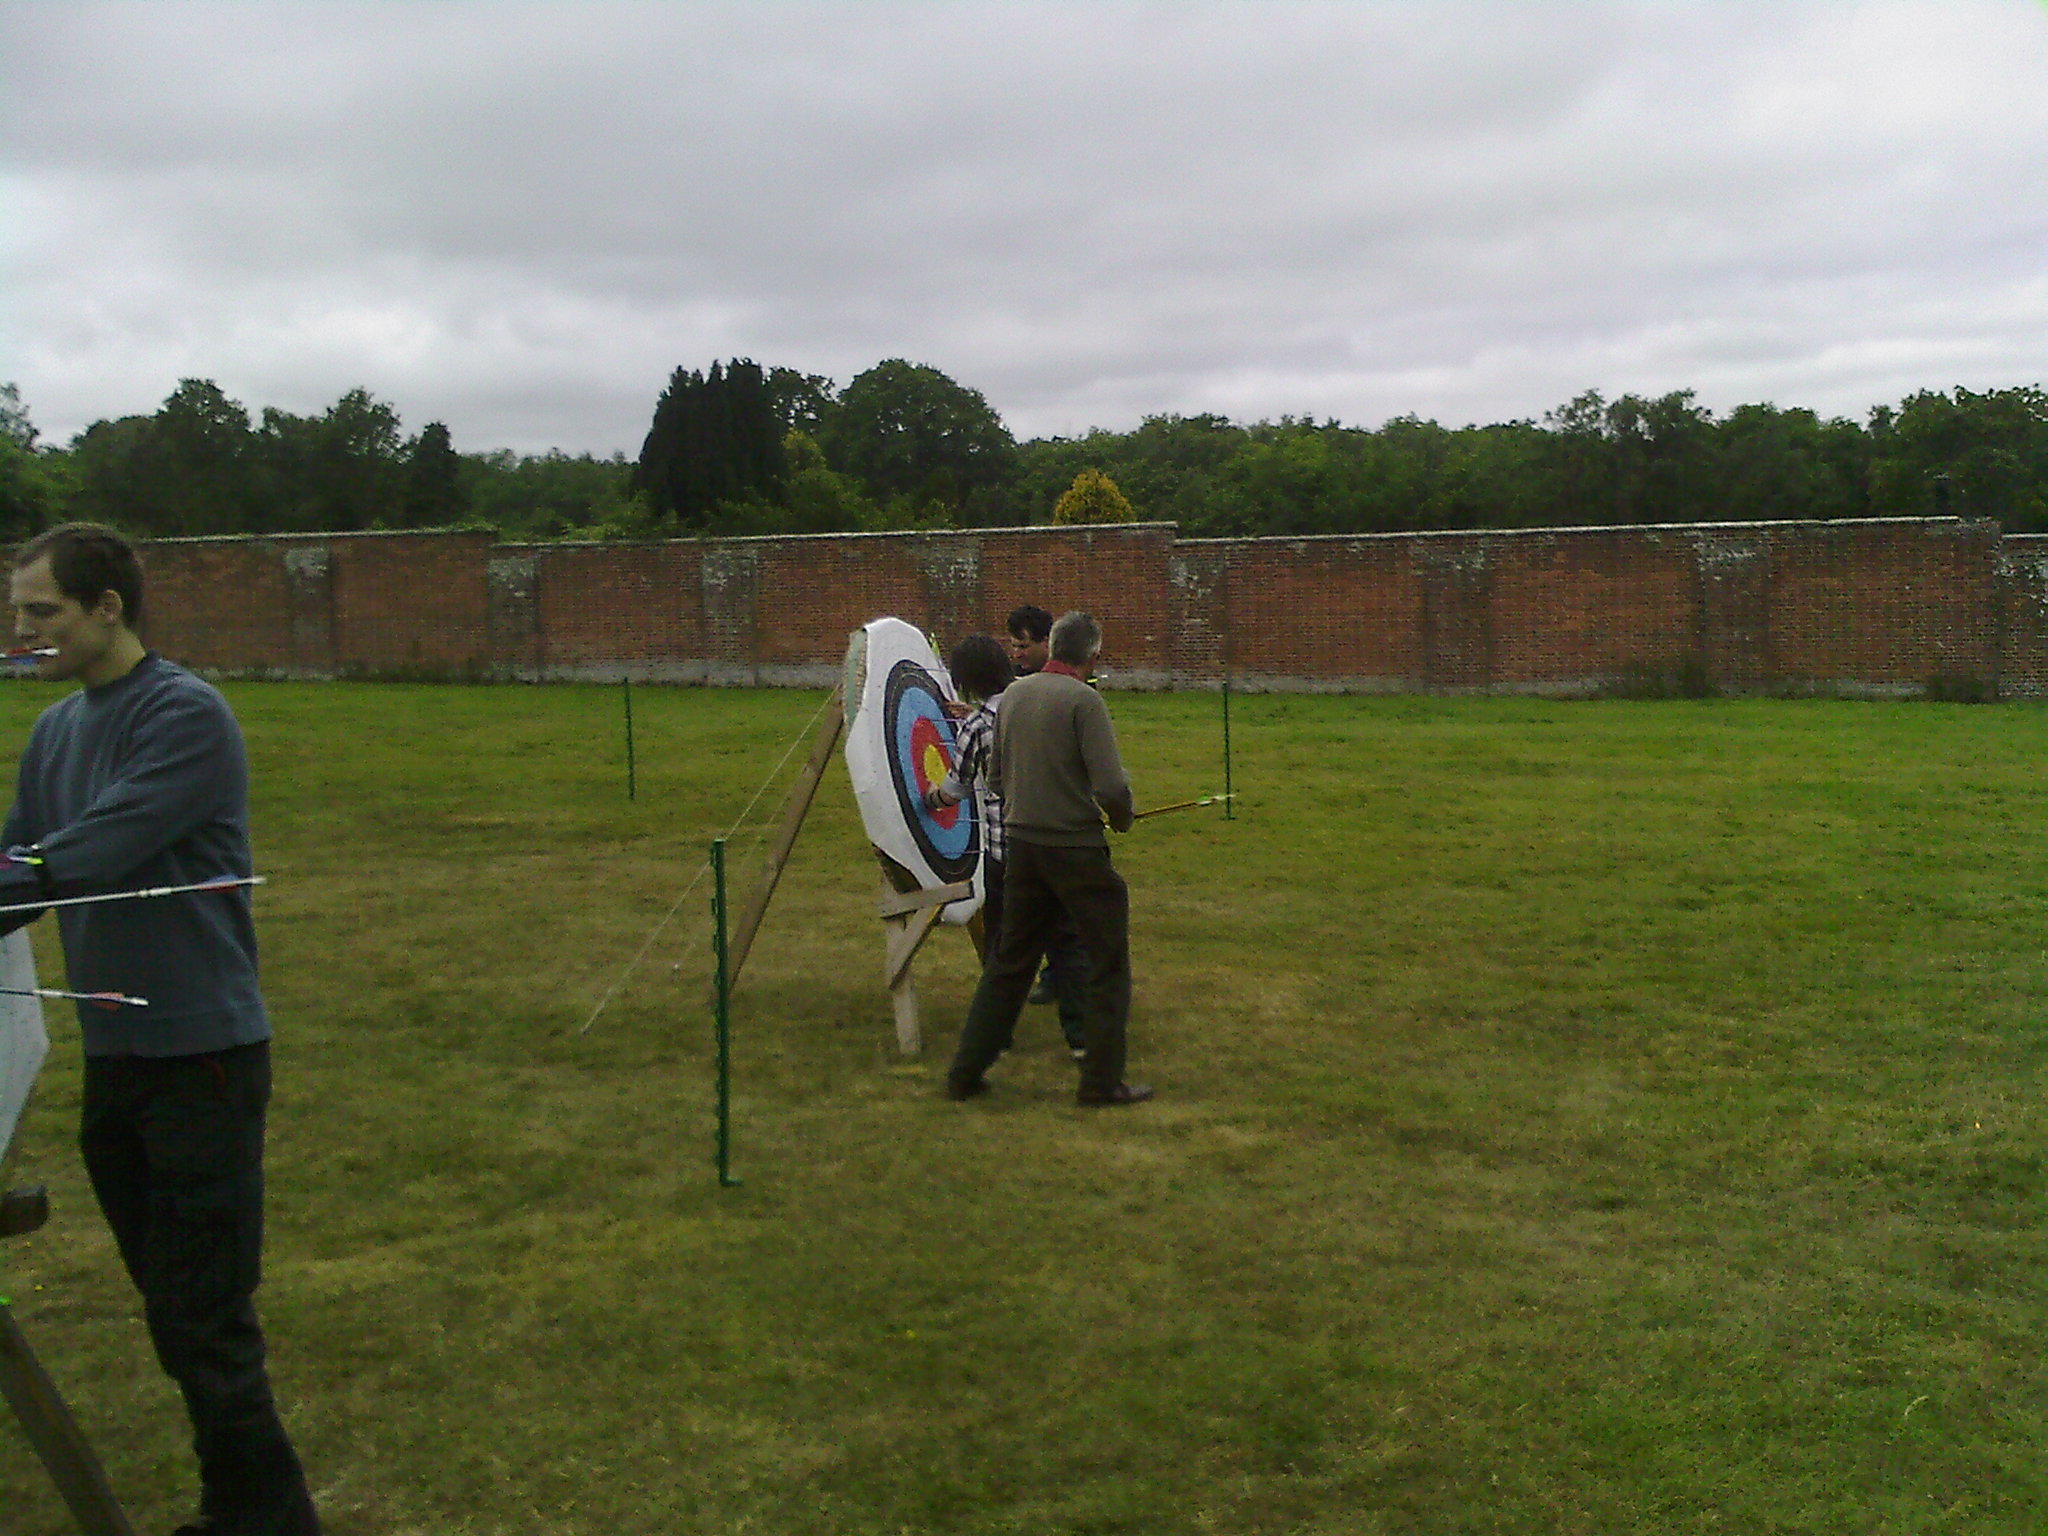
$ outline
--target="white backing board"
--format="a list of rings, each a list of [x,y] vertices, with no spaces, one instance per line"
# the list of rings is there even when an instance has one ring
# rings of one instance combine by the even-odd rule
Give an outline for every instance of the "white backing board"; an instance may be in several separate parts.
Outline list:
[[[850,636],[842,698],[846,727],[844,754],[856,802],[871,843],[929,890],[964,880],[972,886],[971,895],[947,904],[940,915],[949,923],[964,924],[979,910],[985,894],[975,799],[971,797],[943,821],[922,806],[919,773],[935,784],[951,766],[953,726],[938,714],[940,702],[954,698],[952,682],[925,635],[905,620],[885,616],[872,621]],[[899,667],[913,668],[917,686],[901,694],[890,686]],[[915,749],[920,718],[929,722],[928,754]]]
[[[4,1158],[48,1049],[48,1041],[42,1017],[41,999],[33,996],[0,995],[0,1158]],[[0,986],[16,989],[32,989],[37,985],[33,954],[27,933],[19,929],[0,940]]]

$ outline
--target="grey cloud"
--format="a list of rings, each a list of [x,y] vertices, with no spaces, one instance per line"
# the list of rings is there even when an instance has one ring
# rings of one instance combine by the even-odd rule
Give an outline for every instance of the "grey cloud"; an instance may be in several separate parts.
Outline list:
[[[418,421],[448,419],[464,446],[634,448],[667,369],[736,353],[845,377],[886,355],[928,360],[983,390],[1021,433],[1127,425],[1156,410],[1328,415],[1368,423],[1409,410],[1454,421],[1538,414],[1580,389],[1698,388],[1715,405],[1765,397],[1849,411],[1915,387],[2033,381],[2048,314],[2039,276],[2048,163],[2048,15],[2017,0],[1861,4],[1545,3],[1282,5],[46,5],[0,0],[0,48],[17,63],[0,119],[8,202],[26,213],[8,247],[7,363],[48,432],[155,404],[182,373],[206,374],[255,402],[312,410],[363,382]]]

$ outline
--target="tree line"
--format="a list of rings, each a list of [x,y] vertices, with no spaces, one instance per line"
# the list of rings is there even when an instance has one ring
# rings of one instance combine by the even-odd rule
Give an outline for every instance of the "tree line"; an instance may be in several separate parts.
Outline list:
[[[1301,535],[1429,529],[1846,518],[1947,513],[1995,519],[2010,532],[2048,532],[2048,395],[2039,387],[1919,392],[1856,421],[1773,404],[1744,405],[1718,416],[1684,390],[1653,398],[1585,393],[1537,419],[1455,428],[1407,415],[1372,429],[1292,417],[1243,425],[1215,415],[1147,417],[1135,430],[1017,441],[981,393],[926,365],[887,359],[847,383],[739,358],[674,372],[657,400],[638,457],[458,451],[440,421],[406,435],[395,407],[355,388],[317,417],[245,408],[209,380],[185,379],[154,414],[95,422],[63,447],[42,443],[15,385],[0,385],[0,535],[15,540],[58,520],[110,521],[144,537],[462,526],[488,529],[507,540],[654,538],[702,534],[798,533],[1142,519],[1174,521],[1186,536]]]

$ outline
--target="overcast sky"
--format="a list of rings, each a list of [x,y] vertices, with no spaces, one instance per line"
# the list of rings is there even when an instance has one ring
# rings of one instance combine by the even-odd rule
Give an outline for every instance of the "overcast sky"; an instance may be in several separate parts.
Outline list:
[[[1917,389],[2040,383],[2048,373],[2048,12],[2040,0],[1501,0],[1326,4],[656,3],[652,5],[0,0],[0,380],[15,380],[46,439],[62,441],[94,419],[153,410],[183,376],[209,377],[247,405],[314,413],[357,384],[395,405],[409,429],[444,419],[459,448],[635,452],[669,370],[739,355],[847,380],[888,356],[931,364],[983,392],[1020,437],[1133,427],[1149,413],[1300,414],[1370,426],[1409,412],[1454,425],[1538,416],[1576,394],[1694,390],[1715,410],[1759,399],[1854,416]]]

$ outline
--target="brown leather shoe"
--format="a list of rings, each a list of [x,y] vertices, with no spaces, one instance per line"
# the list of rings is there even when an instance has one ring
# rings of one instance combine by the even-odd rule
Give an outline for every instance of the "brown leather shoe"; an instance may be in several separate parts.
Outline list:
[[[1121,1083],[1107,1093],[1093,1093],[1083,1090],[1077,1094],[1077,1104],[1083,1107],[1105,1107],[1126,1106],[1148,1101],[1154,1097],[1154,1091],[1150,1086]]]

